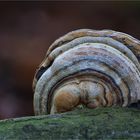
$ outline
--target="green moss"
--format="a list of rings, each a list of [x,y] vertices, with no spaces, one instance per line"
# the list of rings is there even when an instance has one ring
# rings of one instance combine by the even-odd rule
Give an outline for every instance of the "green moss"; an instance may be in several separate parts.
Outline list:
[[[124,108],[99,108],[94,110],[90,109],[81,109],[66,113],[61,114],[44,116],[28,117],[8,120],[2,121],[0,123],[0,140],[2,139],[11,140],[28,140],[32,139],[37,140],[35,139],[44,140],[44,139],[51,140],[75,139],[77,140],[104,139],[102,140],[119,139],[117,140],[125,139],[132,140],[136,139],[140,139],[140,111],[136,109]]]

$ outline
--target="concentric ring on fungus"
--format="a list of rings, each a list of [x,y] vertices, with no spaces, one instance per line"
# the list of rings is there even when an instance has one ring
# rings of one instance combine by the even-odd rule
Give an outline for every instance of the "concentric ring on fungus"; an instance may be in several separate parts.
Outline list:
[[[76,97],[82,98],[82,92],[85,92],[80,85],[81,82],[86,82],[88,81],[96,86],[97,84],[101,86],[104,90],[102,99],[104,99],[104,103],[101,103],[100,106],[127,106],[140,100],[140,66],[138,58],[140,54],[140,42],[136,39],[128,35],[123,33],[110,30],[104,30],[100,31],[87,29],[82,29],[75,31],[69,33],[55,41],[50,47],[45,58],[36,73],[34,80],[33,85],[35,89],[34,100],[34,109],[36,114],[46,114],[51,113],[51,109],[54,104],[54,98],[58,93],[59,89],[64,87],[73,83],[76,84],[77,91],[81,91],[79,92]],[[89,99],[83,99],[84,100],[90,100],[91,103],[93,99],[96,100],[94,97],[95,93],[92,96],[91,90],[86,93],[83,93],[88,95],[90,92],[89,98]],[[100,91],[98,85],[95,92]],[[82,100],[79,104],[83,104]]]

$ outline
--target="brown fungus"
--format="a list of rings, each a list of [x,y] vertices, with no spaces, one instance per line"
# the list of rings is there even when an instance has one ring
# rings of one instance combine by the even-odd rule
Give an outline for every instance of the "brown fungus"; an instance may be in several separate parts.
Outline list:
[[[124,107],[134,103],[139,102],[140,98],[140,66],[139,62],[140,52],[140,41],[127,34],[110,30],[100,30],[102,31],[87,29],[82,29],[73,31],[65,35],[54,42],[50,47],[44,59],[36,73],[33,83],[34,92],[34,109],[36,115],[43,114],[51,114],[64,112],[72,110],[80,105],[83,105],[89,108],[94,108],[104,106],[120,106]]]

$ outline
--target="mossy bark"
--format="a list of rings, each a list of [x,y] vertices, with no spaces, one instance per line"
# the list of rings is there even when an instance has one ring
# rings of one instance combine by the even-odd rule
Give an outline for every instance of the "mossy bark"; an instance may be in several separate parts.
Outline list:
[[[87,109],[81,109],[61,114],[41,116],[29,117],[19,118],[0,121],[0,140],[37,140],[35,139],[42,140],[68,140],[66,139],[72,140],[70,139],[79,140],[92,140],[101,139],[105,140],[116,139],[121,140],[121,139],[125,140],[127,139],[132,140],[136,139],[136,140],[140,139],[140,110],[136,109],[128,108],[120,108],[116,107],[118,108],[109,108]]]

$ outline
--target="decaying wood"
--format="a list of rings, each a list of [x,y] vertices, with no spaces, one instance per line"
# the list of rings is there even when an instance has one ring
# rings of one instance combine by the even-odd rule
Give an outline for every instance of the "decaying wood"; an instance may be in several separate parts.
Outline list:
[[[0,121],[0,140],[47,140],[65,140],[69,139],[74,140],[89,140],[94,139],[99,140],[103,139],[104,140],[123,140],[121,139],[128,140],[136,140],[140,139],[140,115],[139,110],[135,109],[123,108],[107,108],[89,109],[85,108],[62,114],[58,114],[45,116],[25,117],[26,118],[11,119],[3,121]]]

